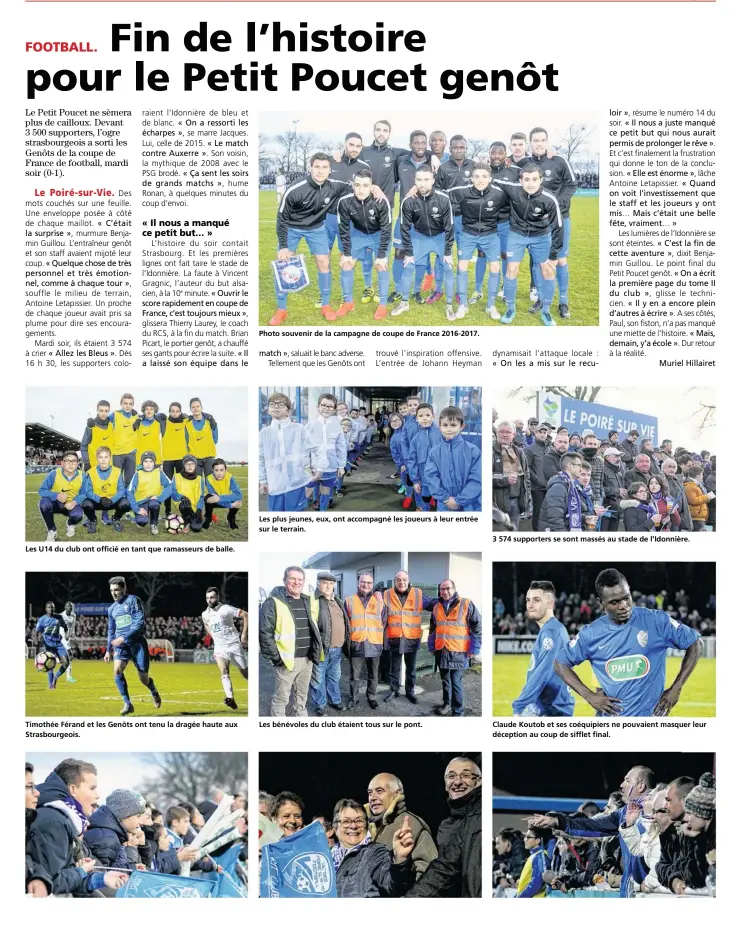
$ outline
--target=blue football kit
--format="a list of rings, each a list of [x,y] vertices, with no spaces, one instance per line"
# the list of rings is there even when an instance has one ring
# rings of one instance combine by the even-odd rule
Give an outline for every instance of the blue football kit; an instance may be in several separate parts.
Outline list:
[[[535,641],[524,687],[520,695],[513,703],[513,712],[519,714],[551,716],[573,716],[575,701],[567,685],[554,671],[554,659],[558,652],[569,644],[569,636],[564,625],[552,616],[541,628]]]

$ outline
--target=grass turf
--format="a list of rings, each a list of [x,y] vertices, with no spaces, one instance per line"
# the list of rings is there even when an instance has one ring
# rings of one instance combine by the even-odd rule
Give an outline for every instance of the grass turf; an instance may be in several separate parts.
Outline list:
[[[716,659],[702,658],[684,688],[679,702],[671,714],[677,717],[712,717],[716,715]],[[522,690],[530,660],[529,655],[500,655],[493,657],[493,716],[512,716],[512,702]],[[666,680],[668,685],[676,678],[682,658],[670,656],[667,660]],[[588,663],[574,668],[583,681],[593,689],[598,687]],[[595,712],[582,698],[576,696],[574,716],[587,717],[594,716]]]
[[[554,317],[558,325],[597,326],[599,318],[598,219],[598,197],[580,196],[573,198],[571,206],[572,231],[569,262],[570,276],[569,292],[571,319],[567,321]],[[274,314],[276,306],[271,264],[276,255],[276,196],[274,191],[261,191],[260,196],[260,324],[265,325]],[[331,326],[314,306],[318,298],[316,266],[306,246],[303,242],[297,251],[305,254],[309,268],[310,284],[305,291],[289,295],[287,326]],[[409,311],[394,319],[388,318],[383,325],[454,326],[445,319],[445,305],[443,301],[430,305],[419,306],[413,302]],[[516,302],[517,314],[514,326],[543,326],[538,314],[530,315],[528,261],[527,257],[521,265]],[[380,327],[372,318],[376,304],[363,305],[359,302],[363,287],[359,262],[355,270],[354,298],[357,308],[336,324],[344,326],[366,325]],[[455,323],[458,330],[475,325],[500,326],[485,314],[486,284],[485,279],[485,299],[470,308],[466,318]],[[331,304],[336,310],[341,302],[339,275],[339,252],[336,244],[331,259],[333,282]],[[474,267],[472,263],[469,276],[470,293],[474,291]],[[500,313],[504,313],[504,304],[498,303]],[[557,297],[551,315],[556,312]]]
[[[239,708],[236,712],[225,706],[218,667],[214,664],[168,663],[153,662],[150,669],[163,701],[161,709],[154,709],[149,691],[139,682],[135,667],[129,666],[126,676],[136,716],[247,716],[247,683],[234,667],[229,670]],[[47,673],[36,671],[33,660],[26,660],[26,715],[32,717],[111,717],[119,715],[123,703],[113,681],[113,665],[93,660],[77,660],[72,662],[73,675],[78,682],[71,684],[64,677],[60,678],[54,691],[47,690]]]
[[[159,535],[153,536],[147,527],[138,527],[130,520],[124,520],[124,532],[118,533],[110,526],[102,526],[101,513],[97,511],[98,529],[94,535],[90,535],[82,522],[77,525],[75,538],[69,539],[65,537],[66,521],[61,515],[56,517],[58,542],[122,542],[126,541],[145,542],[223,542],[246,541],[248,513],[247,504],[248,466],[231,466],[227,469],[236,479],[243,493],[243,506],[239,513],[237,522],[239,529],[231,530],[226,522],[227,509],[217,509],[218,520],[206,532],[171,535],[165,531],[164,522],[159,523],[160,530]],[[34,474],[25,476],[26,490],[26,542],[45,542],[47,531],[38,509],[38,490],[47,474]],[[164,505],[160,513],[164,516]],[[172,513],[177,511],[173,505]]]

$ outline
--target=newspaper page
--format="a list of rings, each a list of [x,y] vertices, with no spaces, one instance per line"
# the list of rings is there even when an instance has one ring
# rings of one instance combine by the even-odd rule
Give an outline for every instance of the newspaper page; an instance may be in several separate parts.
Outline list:
[[[733,3],[717,2],[193,2],[10,2],[4,110],[6,180],[7,396],[22,406],[9,423],[14,472],[24,452],[23,516],[8,517],[5,560],[13,578],[12,634],[25,627],[23,676],[15,642],[3,698],[13,747],[24,732],[26,899],[467,899],[476,939],[494,927],[510,939],[524,928],[496,899],[715,899],[717,774],[728,792],[737,775],[730,689],[735,649],[716,680],[717,582],[731,584],[731,489],[717,540],[717,453],[723,416],[729,453],[734,352],[730,170]],[[430,939],[450,913],[386,904],[372,920]],[[244,934],[290,939],[267,905],[225,907]],[[4,864],[11,905],[20,894],[16,829]],[[207,908],[189,913],[189,935],[221,937]],[[55,923],[55,938],[66,944],[88,927],[75,908],[74,923]],[[175,916],[149,906],[149,930],[163,936]],[[687,936],[707,931],[694,906],[682,915]],[[677,929],[653,917],[643,923],[667,937]],[[104,935],[119,943],[132,934],[129,922]],[[601,918],[609,943],[620,936]]]

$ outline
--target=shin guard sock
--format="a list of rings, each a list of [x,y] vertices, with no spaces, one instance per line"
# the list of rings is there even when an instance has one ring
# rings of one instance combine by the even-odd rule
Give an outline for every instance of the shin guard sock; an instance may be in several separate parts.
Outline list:
[[[504,280],[504,294],[508,309],[515,311],[516,303],[517,278],[511,278],[505,275]]]
[[[494,305],[499,283],[499,273],[494,273],[490,272],[488,277],[487,296],[487,307],[489,308]]]
[[[323,492],[320,492],[319,505],[319,511],[326,511],[328,507],[331,498],[331,494],[327,494]]]
[[[233,695],[234,696],[232,683],[229,674],[225,674],[221,676],[221,680],[225,695],[229,699],[233,699]]]
[[[553,300],[555,289],[555,280],[553,279],[548,280],[544,279],[540,290],[540,297],[542,300],[542,307],[544,312],[548,312]]]
[[[397,258],[396,254],[392,264],[392,276],[394,281],[395,289],[399,290],[400,283],[403,277],[404,265],[402,260]]]
[[[486,257],[477,256],[475,268],[475,286],[477,292],[482,292],[485,273],[486,273],[487,264]]]
[[[349,303],[353,302],[353,293],[354,271],[341,269],[340,275],[340,279],[343,301]]]
[[[372,278],[374,257],[372,251],[368,250],[364,255],[362,261],[362,271],[365,288],[372,288]]]
[[[444,265],[442,259],[436,255],[435,272],[435,288],[436,292],[443,292],[444,270]]]
[[[458,292],[460,299],[460,303],[462,306],[466,306],[468,302],[468,287],[469,277],[468,268],[464,270],[459,269],[458,274]]]
[[[318,283],[322,304],[324,306],[329,305],[330,301],[332,277],[330,272],[324,273],[320,272],[318,275]]]
[[[397,289],[401,294],[403,300],[408,301],[409,299],[414,267],[411,265],[404,266],[403,271],[399,280],[395,279],[395,285]]]
[[[130,702],[128,687],[126,679],[123,673],[115,673],[114,678],[115,684],[124,702]]]
[[[568,304],[569,270],[568,264],[563,266],[557,265],[556,272],[556,279],[559,289],[559,300],[560,304]]]
[[[416,293],[420,292],[423,280],[426,274],[426,264],[415,264],[414,268],[415,270],[415,275],[414,292]],[[428,266],[429,264],[429,257],[428,259]]]
[[[390,275],[387,269],[386,271],[378,271],[378,281],[379,303],[381,305],[386,305],[388,299],[390,283]]]
[[[452,304],[454,293],[454,271],[452,266],[448,264],[444,264],[444,276],[443,280],[445,289],[445,299],[447,304]]]

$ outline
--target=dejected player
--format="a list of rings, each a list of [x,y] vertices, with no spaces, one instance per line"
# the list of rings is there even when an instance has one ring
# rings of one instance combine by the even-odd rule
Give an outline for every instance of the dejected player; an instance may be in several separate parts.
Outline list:
[[[45,652],[55,655],[59,662],[59,667],[54,670],[47,671],[48,683],[48,689],[54,690],[58,679],[66,670],[69,664],[68,652],[63,639],[64,623],[61,616],[56,613],[54,601],[50,601],[45,604],[45,614],[38,619],[36,625],[36,631],[41,634]]]
[[[572,716],[574,711],[574,699],[567,686],[554,670],[554,660],[557,653],[569,643],[569,636],[563,624],[554,617],[554,607],[556,592],[553,583],[549,581],[532,581],[526,595],[526,611],[528,619],[537,622],[539,630],[532,652],[525,683],[519,697],[512,703],[513,714],[517,716]]]
[[[109,579],[110,591],[114,601],[108,611],[108,633],[107,648],[104,661],[114,660],[114,682],[125,704],[120,715],[124,716],[135,712],[130,698],[125,672],[129,660],[134,662],[140,682],[150,691],[155,709],[163,703],[154,681],[149,675],[150,658],[147,640],[144,633],[145,619],[143,606],[140,598],[128,592],[125,577],[117,576]]]
[[[595,583],[596,593],[606,613],[580,630],[579,634],[558,652],[554,665],[557,675],[602,716],[668,716],[680,699],[681,691],[697,664],[702,652],[703,645],[698,632],[674,620],[664,611],[635,607],[627,580],[618,570],[611,568],[600,571]],[[685,651],[678,675],[670,687],[665,688],[666,657],[668,647]],[[583,683],[573,668],[587,659],[601,688],[594,692]]]
[[[206,590],[207,609],[202,612],[202,620],[214,643],[214,657],[221,674],[221,680],[225,695],[224,704],[235,710],[239,707],[234,698],[233,687],[230,676],[230,664],[234,664],[244,679],[248,680],[247,658],[244,649],[247,645],[248,623],[248,612],[221,602],[218,589],[213,586]],[[241,635],[234,624],[237,618],[242,619],[243,625]]]

